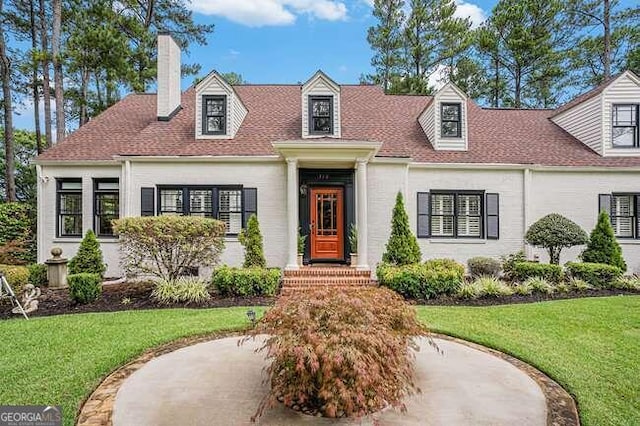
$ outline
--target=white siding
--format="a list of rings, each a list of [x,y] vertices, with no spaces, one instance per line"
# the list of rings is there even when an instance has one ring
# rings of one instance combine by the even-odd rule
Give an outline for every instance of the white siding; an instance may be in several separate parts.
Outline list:
[[[605,90],[603,94],[603,110],[604,114],[603,127],[604,154],[607,156],[636,156],[640,155],[640,149],[613,148],[612,143],[612,104],[640,104],[640,84],[636,81],[626,72],[609,85]]]
[[[435,258],[451,258],[465,264],[468,258],[475,256],[487,256],[497,258],[502,255],[515,252],[523,248],[524,219],[523,200],[523,171],[494,171],[451,169],[435,169],[409,168],[409,195],[407,201],[407,208],[412,229],[415,235],[417,228],[417,193],[438,190],[483,190],[487,193],[499,193],[499,206],[500,238],[496,240],[476,239],[463,239],[419,238],[418,240],[424,259]]]
[[[423,130],[435,149],[435,117],[434,106],[435,102],[433,100],[419,117],[419,122]]]
[[[85,167],[63,166],[42,166],[42,176],[48,178],[47,182],[42,184],[42,189],[40,203],[42,211],[40,216],[42,223],[38,223],[38,227],[42,230],[42,245],[38,247],[38,262],[42,262],[51,257],[50,251],[54,247],[60,247],[63,251],[62,257],[70,259],[76,254],[81,238],[56,238],[57,213],[56,208],[56,178],[81,178],[83,191],[82,201],[83,211],[83,235],[89,230],[93,229],[93,178],[121,178],[121,166],[101,166]],[[120,276],[120,271],[117,239],[99,238],[105,262],[108,267],[105,276]],[[123,185],[120,181],[120,199],[123,199]],[[121,201],[120,206],[120,213],[123,214],[123,205]]]
[[[195,134],[196,139],[232,139],[239,129],[247,113],[246,109],[232,87],[227,84],[217,74],[213,73],[198,85],[196,93]],[[227,133],[224,135],[211,135],[203,134],[202,129],[202,95],[223,95],[227,96],[226,114],[226,127]]]
[[[340,113],[341,109],[340,102],[340,89],[331,82],[326,79],[323,74],[317,73],[308,83],[303,86],[302,91],[302,98],[301,102],[302,108],[301,116],[302,120],[302,137],[307,138],[330,137],[341,138],[341,124]],[[309,96],[333,96],[333,135],[317,135],[309,134]]]
[[[434,99],[421,115],[418,120],[425,133],[436,150],[467,151],[468,145],[467,100],[450,82],[434,95]],[[461,105],[461,124],[461,136],[456,138],[446,137],[442,137],[441,130],[441,108],[443,103],[457,103]]]
[[[241,185],[257,188],[258,206],[258,215],[264,239],[265,255],[269,265],[284,266],[286,262],[287,235],[286,218],[286,166],[281,163],[244,163],[131,163],[131,216],[140,216],[140,187],[153,187],[160,184],[209,185]],[[76,253],[80,239],[59,239],[55,238],[56,216],[56,190],[55,177],[83,177],[83,218],[84,232],[92,228],[93,214],[93,188],[92,177],[120,177],[121,167],[49,167],[43,167],[43,175],[51,178],[43,189],[43,202],[44,220],[43,246],[39,248],[38,260],[41,262],[48,258],[52,247],[57,246],[63,248],[64,256],[70,258]],[[119,266],[119,253],[117,240],[100,239],[105,261],[108,265],[107,276],[120,276],[122,272]],[[243,262],[243,250],[237,238],[226,238],[226,247],[220,262],[238,266]],[[121,215],[124,216],[124,185],[121,178],[121,192],[120,203]]]
[[[543,172],[539,171],[532,173],[532,184],[530,209],[531,221],[534,222],[549,213],[558,213],[564,215],[578,224],[589,234],[597,222],[598,208],[598,194],[617,192],[640,192],[640,178],[638,173],[595,172]],[[619,239],[628,268],[628,273],[640,273],[640,240],[627,241]],[[561,263],[576,259],[583,247],[576,247],[562,250]],[[548,256],[544,250],[535,249],[542,261],[548,261]]]
[[[552,118],[552,121],[576,138],[596,152],[602,155],[602,122],[603,118],[602,111],[602,95],[598,95]]]

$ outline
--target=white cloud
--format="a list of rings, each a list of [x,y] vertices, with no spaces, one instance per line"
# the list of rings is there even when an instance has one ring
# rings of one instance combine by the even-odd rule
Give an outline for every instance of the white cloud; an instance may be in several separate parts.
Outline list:
[[[345,20],[347,16],[347,8],[343,2],[335,0],[193,0],[191,6],[194,11],[207,15],[222,16],[234,22],[253,27],[287,25],[294,23],[298,15],[305,14],[313,18],[332,21]]]
[[[472,3],[468,3],[462,0],[456,0],[456,4],[457,8],[453,16],[464,18],[470,18],[472,28],[476,28],[485,21],[487,17],[483,9],[476,5]]]

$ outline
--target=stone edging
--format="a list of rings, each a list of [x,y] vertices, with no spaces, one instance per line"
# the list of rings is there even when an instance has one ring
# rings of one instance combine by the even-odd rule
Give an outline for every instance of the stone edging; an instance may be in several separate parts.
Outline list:
[[[78,426],[111,426],[113,409],[117,392],[126,379],[152,359],[188,346],[225,337],[240,336],[245,334],[241,331],[222,331],[208,334],[182,338],[148,350],[132,361],[116,369],[103,380],[81,406],[76,424]]]
[[[116,395],[123,382],[132,374],[154,358],[179,349],[199,343],[227,337],[244,335],[241,330],[231,332],[222,332],[179,339],[144,352],[141,356],[117,369],[104,379],[82,405],[76,425],[81,426],[112,426],[112,416]],[[547,426],[580,426],[576,403],[568,392],[545,374],[523,361],[504,353],[478,344],[443,334],[432,333],[431,336],[441,339],[455,342],[498,357],[512,364],[533,379],[540,387],[545,397],[547,405]]]
[[[561,386],[544,373],[527,363],[519,359],[507,354],[494,349],[489,348],[479,344],[450,336],[436,333],[431,333],[433,337],[445,340],[452,341],[495,356],[510,363],[533,379],[540,387],[546,399],[547,411],[547,426],[579,426],[580,422],[576,403],[570,394]]]

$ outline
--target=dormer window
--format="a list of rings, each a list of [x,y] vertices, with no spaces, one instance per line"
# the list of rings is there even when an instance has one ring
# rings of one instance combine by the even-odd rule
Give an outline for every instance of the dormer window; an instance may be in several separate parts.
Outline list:
[[[639,109],[637,104],[619,104],[617,105],[613,105],[613,111],[612,116],[613,121],[612,126],[612,146],[618,148],[639,148]]]
[[[226,105],[227,97],[223,95],[219,96],[204,95],[202,98],[203,109],[202,107],[202,127],[203,125],[202,133],[208,135],[222,135],[226,133],[226,116],[227,112]]]
[[[461,104],[457,103],[441,103],[441,136],[451,138],[459,138],[462,136],[461,129]]]
[[[333,134],[333,96],[311,96],[309,99],[309,134]]]

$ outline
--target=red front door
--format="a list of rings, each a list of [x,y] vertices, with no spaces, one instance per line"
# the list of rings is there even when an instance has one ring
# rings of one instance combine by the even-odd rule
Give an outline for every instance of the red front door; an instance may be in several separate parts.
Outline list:
[[[344,245],[343,218],[343,188],[335,187],[311,188],[310,206],[311,236],[310,246],[311,250],[311,261],[316,260],[343,260]]]

